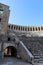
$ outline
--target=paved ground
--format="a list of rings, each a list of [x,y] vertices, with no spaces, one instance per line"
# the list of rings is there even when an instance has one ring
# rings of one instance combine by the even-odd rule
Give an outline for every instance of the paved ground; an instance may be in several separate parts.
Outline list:
[[[19,59],[8,57],[10,58],[6,57],[8,58],[4,58],[3,60],[0,60],[0,65],[33,65],[28,63],[21,61],[23,60],[17,60]],[[43,65],[43,63],[34,63],[34,65]]]
[[[5,58],[1,61],[0,59],[0,65],[31,65],[31,64],[24,62],[15,58],[6,58],[8,59]]]

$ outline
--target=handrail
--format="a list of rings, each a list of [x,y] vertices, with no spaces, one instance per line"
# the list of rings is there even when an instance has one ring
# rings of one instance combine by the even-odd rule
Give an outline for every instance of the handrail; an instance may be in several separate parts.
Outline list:
[[[20,41],[18,37],[14,34],[13,35],[15,38],[17,44],[20,43],[18,44],[22,44],[21,45],[27,53],[27,54],[30,58],[34,58],[34,56],[32,54],[27,48],[22,41]]]
[[[21,40],[20,43],[23,47],[27,53],[28,55],[29,56],[31,57],[29,58],[34,58],[34,56],[32,54],[27,48]]]

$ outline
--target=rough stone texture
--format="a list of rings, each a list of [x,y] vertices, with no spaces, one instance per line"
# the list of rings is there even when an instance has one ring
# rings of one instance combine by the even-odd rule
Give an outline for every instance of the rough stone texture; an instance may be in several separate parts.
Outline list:
[[[20,56],[18,57],[26,61],[30,62],[34,61],[35,62],[41,62],[42,61],[43,63],[43,27],[42,26],[40,27],[35,27],[34,26],[35,30],[33,30],[33,27],[26,27],[14,25],[8,24],[9,15],[10,11],[8,6],[5,5],[0,3],[0,10],[3,10],[4,11],[3,14],[0,15],[1,20],[0,25],[0,57],[2,57],[3,59],[4,55],[4,48],[5,50],[8,46],[12,46],[16,48],[17,50],[17,56]],[[29,57],[26,52],[22,46],[21,47],[20,42],[21,40],[26,47],[31,53],[34,57],[33,60],[31,57],[30,59],[30,55]],[[24,28],[24,29],[23,30],[23,28]],[[36,28],[37,28],[37,29],[36,30]],[[40,28],[40,29],[39,30],[39,28]],[[28,31],[28,29],[29,29],[29,30]]]
[[[9,14],[10,10],[9,12],[9,7],[5,5],[0,3],[0,10],[4,12],[1,14],[0,12],[0,20],[1,18],[0,23],[0,34],[3,34],[7,33],[8,28],[8,24]]]

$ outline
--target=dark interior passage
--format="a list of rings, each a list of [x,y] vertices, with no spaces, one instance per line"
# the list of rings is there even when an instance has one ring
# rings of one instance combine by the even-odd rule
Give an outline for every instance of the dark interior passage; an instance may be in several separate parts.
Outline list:
[[[17,49],[16,48],[12,46],[7,46],[9,47],[5,48],[4,52],[4,56],[9,57],[17,57]]]

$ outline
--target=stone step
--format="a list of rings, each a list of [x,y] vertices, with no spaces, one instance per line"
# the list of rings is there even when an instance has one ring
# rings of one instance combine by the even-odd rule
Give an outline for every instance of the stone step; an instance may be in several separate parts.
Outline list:
[[[34,59],[38,59],[39,61],[40,56],[36,56],[38,55],[34,56]]]
[[[39,62],[37,63],[42,62],[43,62],[43,58],[34,58],[34,62]]]
[[[32,61],[36,62],[40,63],[38,62],[43,63],[43,54],[34,54],[34,60]]]
[[[43,58],[43,54],[34,54],[34,57],[37,58]]]
[[[38,63],[43,63],[43,60],[39,60],[41,61],[38,61]]]

